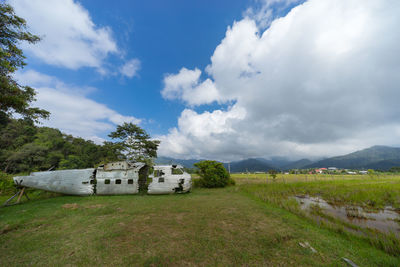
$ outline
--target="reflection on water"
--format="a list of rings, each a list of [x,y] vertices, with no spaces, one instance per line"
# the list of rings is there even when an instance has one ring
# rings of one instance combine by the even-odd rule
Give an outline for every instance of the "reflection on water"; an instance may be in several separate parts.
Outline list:
[[[322,209],[323,213],[340,219],[346,222],[362,227],[374,229],[384,232],[389,233],[400,233],[400,226],[398,222],[400,220],[400,216],[393,208],[389,206],[382,210],[374,212],[364,210],[362,207],[356,206],[334,206],[328,203],[324,200],[318,197],[302,196],[296,196],[294,197],[300,205],[301,209],[308,211],[310,210],[312,206],[317,205]]]

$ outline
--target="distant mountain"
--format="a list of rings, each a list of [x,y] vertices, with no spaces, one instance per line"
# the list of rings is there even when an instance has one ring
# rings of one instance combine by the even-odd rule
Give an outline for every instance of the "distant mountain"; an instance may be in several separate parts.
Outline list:
[[[183,159],[176,159],[168,157],[163,157],[161,156],[155,159],[155,164],[161,165],[164,164],[168,165],[172,164],[176,164],[181,165],[186,168],[194,168],[194,166],[193,165],[202,160],[192,159],[185,160]]]
[[[323,167],[332,167],[352,169],[368,169],[387,170],[395,166],[400,166],[400,148],[391,147],[385,146],[374,146],[369,148],[351,153],[346,155],[334,157],[315,162],[304,167],[306,168]]]
[[[311,163],[311,161],[305,159],[298,161],[290,161],[284,158],[278,157],[274,157],[270,159],[258,158],[251,158],[239,161],[231,162],[230,167],[231,172],[244,172],[248,171],[251,172],[260,171],[265,172],[271,169],[282,170],[286,170],[296,168],[300,168],[303,166]],[[185,160],[181,159],[177,159],[169,157],[162,157],[162,156],[155,159],[155,163],[160,165],[165,164],[178,164],[183,166],[187,168],[194,168],[194,164],[202,160],[192,159]],[[225,168],[228,169],[228,163],[224,163]]]
[[[260,171],[267,171],[271,169],[279,169],[274,166],[268,165],[270,164],[266,163],[271,161],[265,159],[259,158],[253,158],[229,163],[231,172],[246,172],[247,169],[249,172]],[[187,168],[194,168],[194,164],[202,160],[190,159],[186,160],[167,157],[162,157],[162,156],[155,159],[155,163],[160,165],[165,164],[178,164],[183,166]],[[225,168],[228,169],[228,163],[224,163]]]
[[[247,172],[245,171],[253,172],[260,171],[264,172],[269,170],[272,169],[277,169],[267,163],[268,161],[264,159],[252,158],[244,160],[233,162],[230,163],[230,171],[233,172]],[[226,163],[224,165],[228,170],[228,164]]]
[[[265,163],[273,167],[278,169],[282,169],[284,166],[288,165],[294,161],[287,160],[289,159],[282,157],[271,157],[271,159],[257,158],[255,158],[255,159]]]
[[[300,160],[299,160],[291,162],[288,164],[281,167],[282,170],[301,169],[305,168],[304,167],[309,165],[313,163],[311,160],[307,159],[302,159]]]
[[[308,159],[303,159],[295,161],[290,161],[281,157],[274,157],[270,159],[258,158],[251,158],[244,160],[229,163],[231,172],[244,172],[267,171],[271,169],[284,170],[323,167],[333,167],[351,169],[366,169],[387,170],[393,167],[400,166],[400,148],[384,146],[374,146],[369,148],[351,153],[346,155],[329,158],[313,162]],[[160,157],[155,160],[155,164],[179,164],[187,168],[194,168],[193,164],[202,160],[191,159],[185,160],[166,157]],[[226,163],[224,165],[228,170],[228,164]]]
[[[382,170],[386,171],[393,167],[399,167],[400,165],[400,160],[384,160],[382,161],[376,162],[368,165],[368,166],[369,167],[364,169],[369,169]]]

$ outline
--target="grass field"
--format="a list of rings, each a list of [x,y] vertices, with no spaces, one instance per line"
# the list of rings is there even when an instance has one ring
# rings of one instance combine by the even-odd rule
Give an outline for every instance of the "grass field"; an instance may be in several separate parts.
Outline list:
[[[329,195],[330,186],[323,183],[332,183],[340,191],[335,197],[344,195],[341,201],[352,200],[350,196],[346,197],[345,188],[347,183],[355,189],[358,178],[322,182],[317,180],[298,181],[299,177],[285,177],[285,183],[280,176],[277,182],[266,181],[265,176],[260,178],[250,177],[236,177],[237,186],[220,189],[194,189],[192,193],[181,195],[150,196],[146,195],[122,196],[103,196],[85,197],[63,196],[43,199],[46,195],[36,197],[37,199],[15,206],[0,208],[0,261],[2,266],[41,265],[67,265],[90,266],[94,265],[195,266],[207,266],[260,265],[283,266],[295,264],[299,266],[347,266],[342,257],[350,259],[360,266],[400,266],[400,257],[391,255],[370,242],[367,238],[350,234],[316,222],[287,208],[278,201],[279,196],[284,200],[294,189],[288,189],[288,185],[293,185],[295,192],[323,194]],[[318,253],[313,253],[310,249],[301,247],[298,242],[308,242]],[[394,189],[398,188],[395,178],[388,178]],[[272,194],[278,192],[270,199],[261,196]],[[361,194],[354,201],[362,201]]]
[[[357,226],[328,215],[324,213],[317,207],[311,213],[307,213],[300,209],[298,202],[291,197],[296,196],[307,196],[320,197],[335,206],[353,207],[355,206],[362,207],[365,211],[376,212],[385,207],[389,206],[398,211],[400,210],[400,176],[390,175],[371,176],[361,175],[280,175],[275,179],[253,175],[245,175],[239,174],[234,176],[241,190],[264,202],[278,206],[302,217],[308,218],[317,223],[322,224],[326,227],[338,232],[349,231],[353,233],[355,232],[364,238],[372,245],[393,255],[400,255],[400,239],[398,233],[389,234],[380,232],[375,230]]]
[[[233,178],[248,191],[248,190],[261,193],[271,201],[277,203],[273,199],[279,200],[286,199],[287,196],[300,195],[306,194],[320,196],[326,200],[336,204],[353,204],[363,206],[370,208],[382,208],[389,205],[400,209],[400,176],[392,175],[384,175],[371,177],[366,175],[284,175],[282,174],[278,175],[275,181],[270,177],[266,175],[256,174],[232,174]]]

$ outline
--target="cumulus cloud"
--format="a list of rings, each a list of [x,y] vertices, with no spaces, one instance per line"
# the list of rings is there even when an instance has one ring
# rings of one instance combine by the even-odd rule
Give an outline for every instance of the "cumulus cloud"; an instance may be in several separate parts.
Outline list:
[[[203,104],[207,104],[211,103],[220,99],[218,92],[213,82],[209,78],[201,82],[200,79],[201,71],[198,69],[193,70],[189,70],[183,67],[178,74],[167,74],[164,78],[164,87],[161,93],[164,98],[170,100],[175,99],[179,99],[190,105],[194,106]]]
[[[140,60],[136,59],[131,59],[133,60],[130,60],[123,65],[120,70],[121,74],[129,78],[131,78],[138,75],[137,73],[140,69],[141,68],[141,64]]]
[[[212,112],[205,112],[200,114],[190,109],[185,109],[182,113],[178,121],[178,128],[172,128],[167,136],[157,136],[156,138],[162,141],[159,151],[161,155],[167,155],[179,157],[202,157],[208,153],[212,153],[215,157],[215,152],[217,152],[219,156],[226,152],[225,146],[227,140],[230,140],[239,134],[234,128],[234,125],[245,118],[246,112],[243,108],[235,106],[225,111],[220,110],[216,110]],[[221,151],[221,154],[220,154],[216,151]]]
[[[259,28],[264,29],[270,26],[271,22],[279,16],[284,11],[292,6],[294,6],[304,2],[306,0],[255,0],[256,4],[259,4],[255,7],[251,7],[247,9],[244,13],[244,17],[249,17],[256,21]]]
[[[103,73],[102,64],[104,59],[111,53],[117,53],[117,44],[112,37],[111,29],[107,27],[99,27],[94,24],[87,10],[74,0],[59,0],[55,1],[51,0],[9,0],[9,3],[14,7],[17,14],[27,20],[31,32],[42,37],[42,41],[34,45],[23,44],[24,50],[27,51],[48,64],[74,69],[82,67],[96,67]]]
[[[165,77],[183,78],[166,84],[162,94],[170,99],[179,98],[189,105],[210,103],[214,101],[233,103],[227,111],[217,110],[207,114],[207,120],[198,119],[203,115],[187,109],[183,111],[176,127],[167,135],[162,137],[161,154],[185,157],[207,157],[225,160],[259,156],[279,155],[292,157],[337,155],[376,144],[399,145],[400,109],[398,104],[400,77],[400,55],[399,51],[400,33],[397,29],[400,22],[400,2],[393,0],[350,0],[346,1],[326,0],[310,0],[292,8],[287,15],[273,20],[265,31],[260,26],[260,19],[248,16],[228,27],[225,37],[216,48],[211,58],[211,64],[205,69],[216,92],[208,96],[207,101],[190,100],[185,92],[191,92],[199,85],[200,70],[189,71],[183,68],[178,74]],[[242,115],[226,121],[212,120],[223,114],[228,115],[233,110],[240,110]],[[222,131],[209,134],[197,134],[214,127]],[[189,78],[183,79],[185,71],[190,73]]]
[[[51,115],[49,120],[44,120],[43,125],[57,128],[66,133],[85,138],[90,139],[98,143],[105,141],[98,135],[106,134],[115,129],[116,125],[126,122],[140,123],[140,120],[132,116],[124,116],[104,105],[88,98],[87,94],[96,89],[92,88],[85,88],[68,85],[54,77],[50,76],[31,70],[24,72],[17,72],[16,79],[22,84],[28,84],[36,89],[37,93],[35,105],[50,111]]]

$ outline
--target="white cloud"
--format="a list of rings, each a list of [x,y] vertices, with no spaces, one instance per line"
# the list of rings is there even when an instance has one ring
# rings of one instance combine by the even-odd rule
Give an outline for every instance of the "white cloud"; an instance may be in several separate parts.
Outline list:
[[[229,27],[224,38],[216,48],[211,58],[211,63],[206,69],[210,82],[216,90],[206,101],[194,100],[184,95],[198,87],[201,70],[190,71],[183,68],[178,74],[166,77],[183,78],[166,85],[162,94],[169,99],[178,98],[190,105],[232,100],[235,104],[227,111],[219,111],[227,115],[233,110],[240,110],[244,116],[238,116],[234,120],[220,121],[218,110],[206,114],[207,120],[200,120],[203,114],[183,112],[179,120],[178,127],[162,138],[160,154],[182,157],[205,157],[221,159],[233,159],[259,156],[280,155],[293,157],[308,156],[330,156],[377,144],[400,145],[400,108],[398,104],[400,77],[400,55],[399,51],[400,33],[397,28],[400,23],[400,2],[393,0],[350,0],[346,1],[326,0],[310,0],[290,10],[286,16],[273,20],[265,31],[259,24],[261,20],[254,17],[248,16]],[[221,130],[213,133],[214,127]]]
[[[93,67],[98,68],[100,72],[105,72],[102,68],[103,61],[109,53],[117,53],[117,46],[112,36],[110,27],[99,27],[95,25],[86,9],[77,2],[73,0],[9,0],[9,3],[14,7],[17,14],[27,20],[31,32],[42,37],[42,41],[36,44],[32,45],[23,44],[24,49],[48,64],[74,69],[82,67]]]
[[[210,153],[214,155],[219,154],[218,151],[226,145],[225,141],[231,139],[239,133],[232,126],[239,121],[244,119],[246,115],[246,111],[244,109],[234,106],[226,111],[216,110],[212,112],[206,112],[199,114],[190,109],[185,109],[182,113],[178,121],[178,128],[173,128],[167,136],[157,136],[156,138],[162,141],[159,151],[160,155],[167,155],[179,157],[186,157],[190,155],[190,157],[201,157],[205,155],[205,153]],[[225,153],[225,148],[220,152]]]
[[[292,6],[296,5],[305,1],[306,0],[256,0],[255,2],[261,6],[255,7],[251,7],[247,9],[244,13],[244,17],[249,17],[254,20],[257,24],[259,28],[264,29],[270,26],[271,22],[275,19],[286,9]]]
[[[136,59],[131,59],[133,60],[130,60],[123,65],[120,70],[121,74],[129,78],[131,78],[138,75],[137,73],[140,69],[141,68],[141,64],[140,60]]]
[[[193,106],[212,103],[214,101],[218,101],[220,98],[217,90],[214,84],[209,78],[200,83],[200,78],[201,72],[199,69],[191,70],[185,69],[187,68],[182,68],[177,75],[169,74],[164,77],[164,87],[162,91],[162,96],[166,99],[180,99],[188,104]]]
[[[66,133],[100,142],[105,141],[98,135],[106,134],[115,129],[117,124],[121,124],[124,122],[132,122],[138,124],[140,120],[132,116],[124,116],[102,104],[88,98],[86,94],[91,91],[86,88],[81,88],[67,85],[60,81],[56,78],[31,70],[24,72],[17,72],[16,79],[22,84],[28,84],[36,89],[37,93],[35,105],[47,110],[51,112],[50,119],[42,121],[44,125],[57,128]]]

